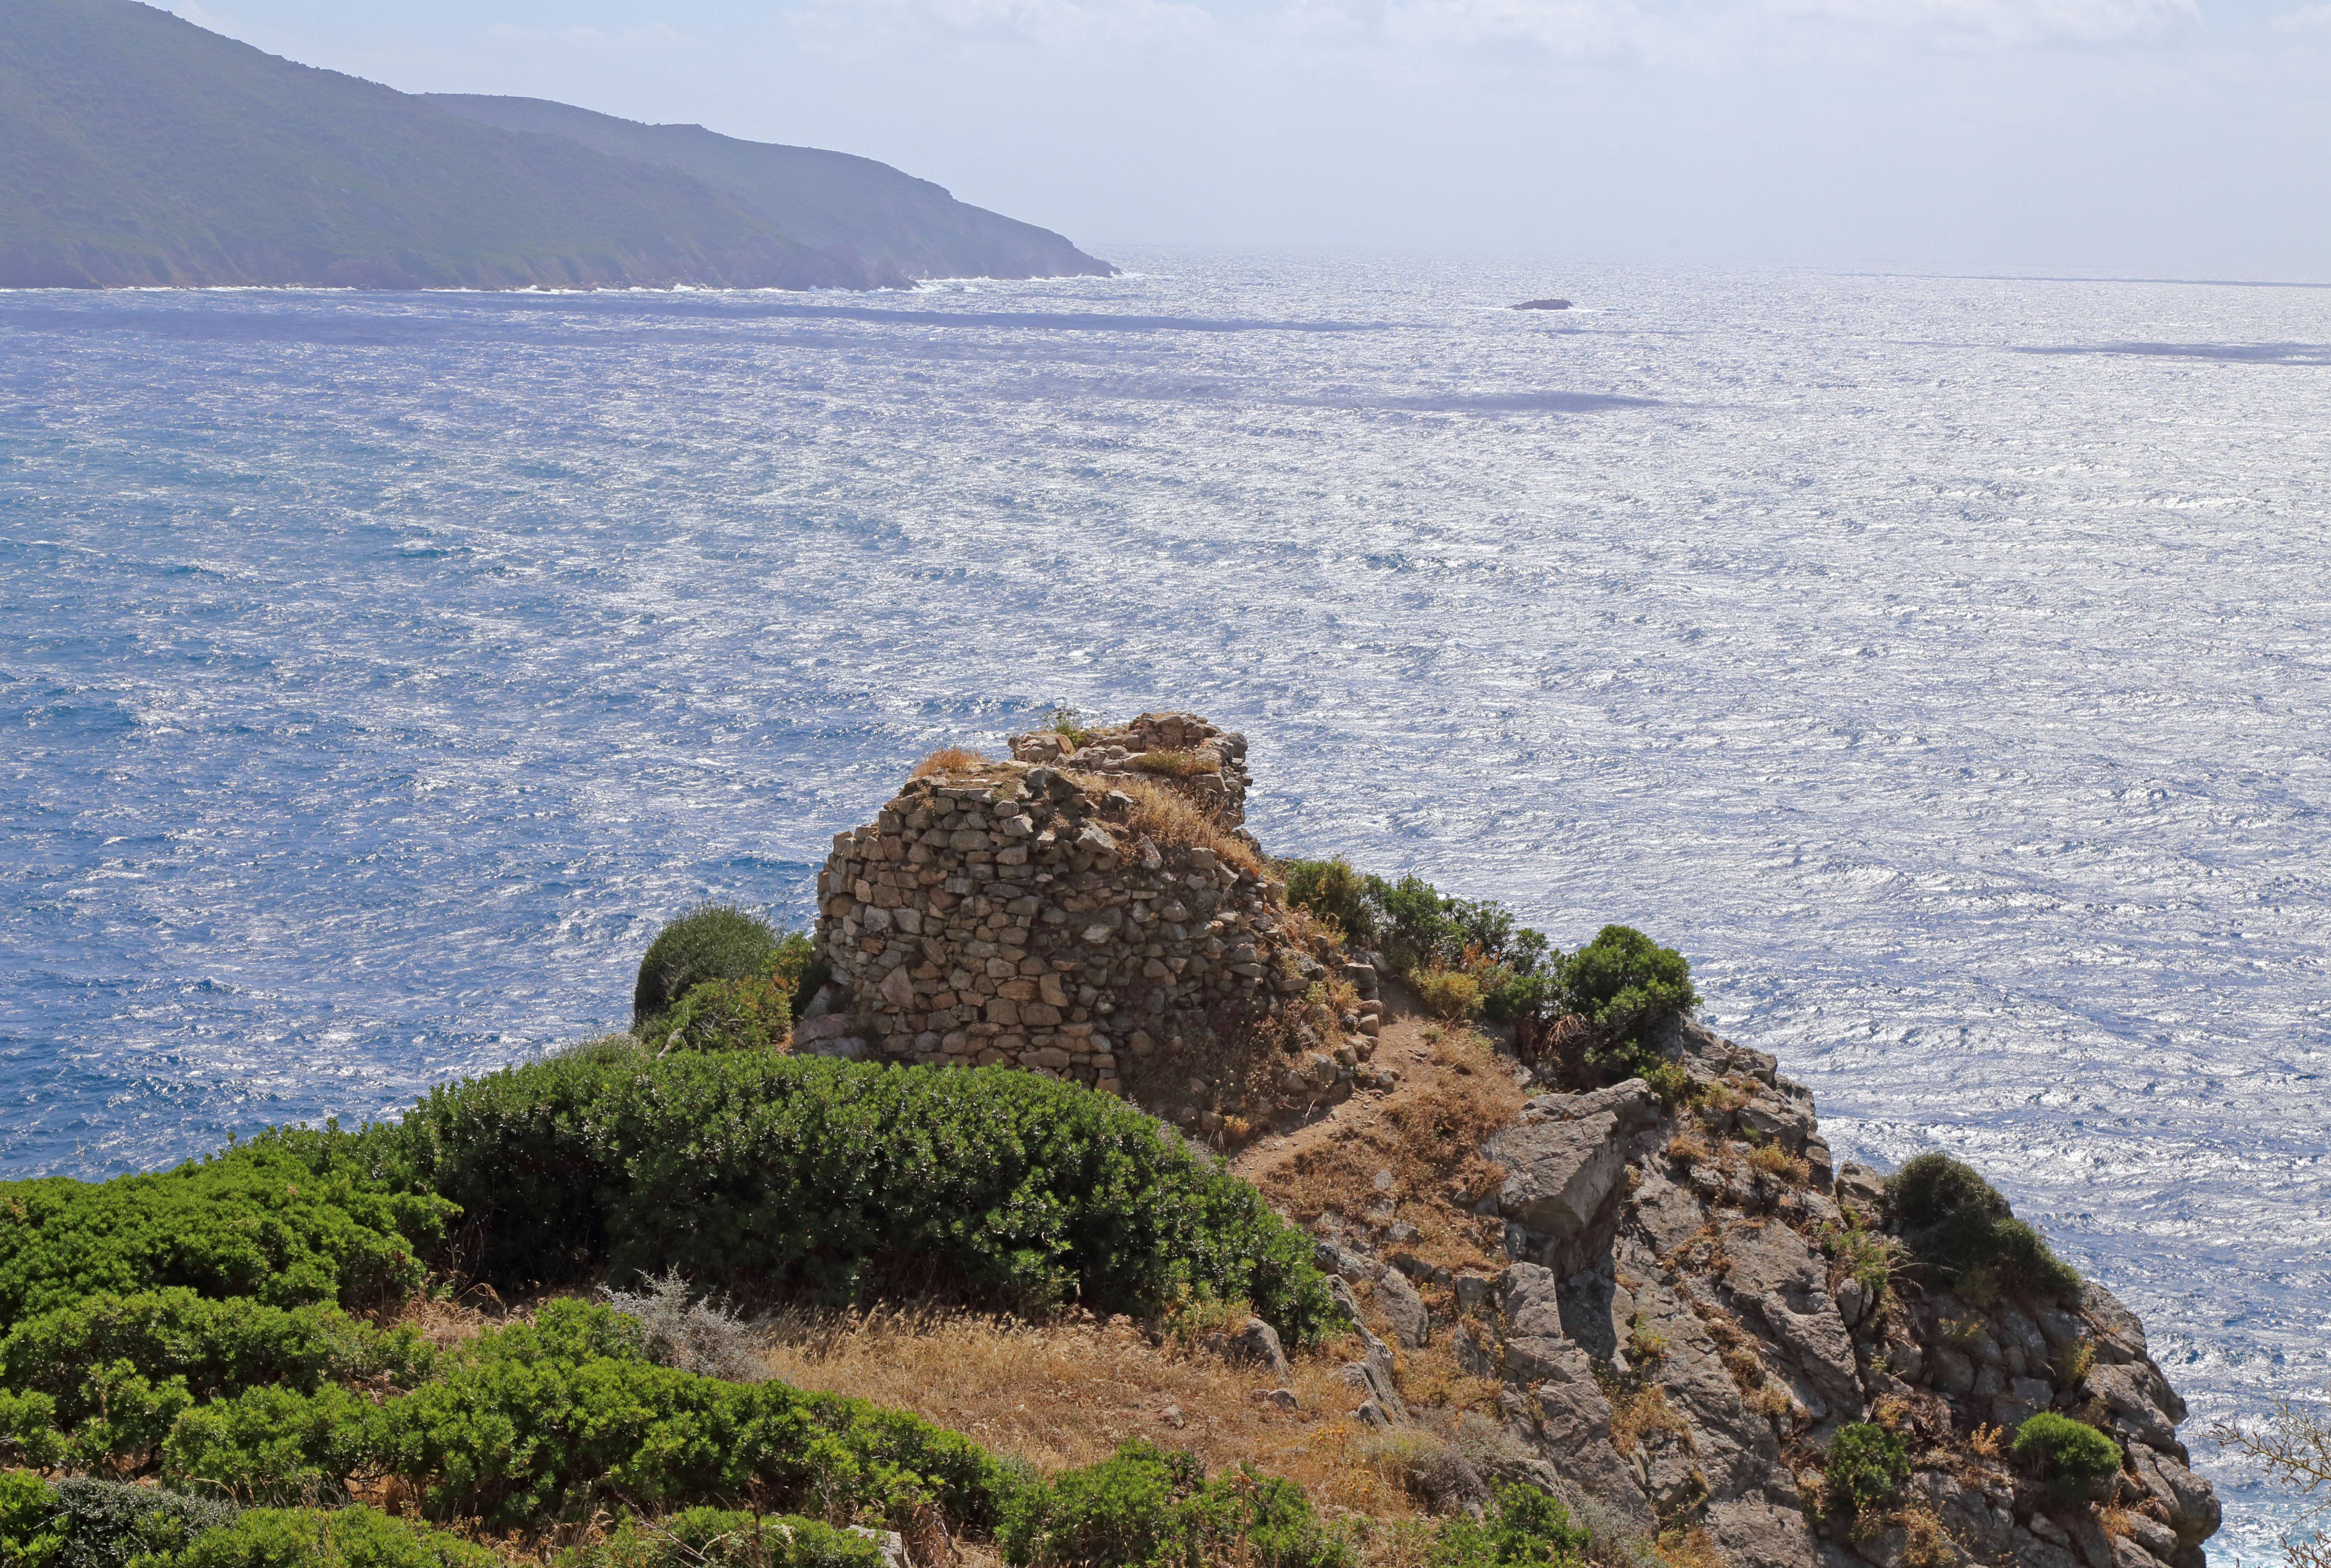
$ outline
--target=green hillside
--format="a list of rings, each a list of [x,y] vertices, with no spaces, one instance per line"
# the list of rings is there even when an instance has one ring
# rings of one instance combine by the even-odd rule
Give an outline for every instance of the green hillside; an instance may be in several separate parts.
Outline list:
[[[848,182],[825,181],[800,206],[820,223],[813,241],[789,233],[756,202],[705,182],[665,157],[644,163],[559,136],[495,127],[376,84],[282,60],[130,0],[0,0],[0,287],[338,283],[357,287],[670,285],[867,288],[904,284],[909,274],[877,253],[871,262],[846,242],[852,233],[907,234],[911,203],[880,190],[862,223],[852,215]],[[922,254],[939,255],[954,233],[1010,235],[995,253],[1037,257],[1031,235],[1100,271],[1058,237],[969,208],[879,165],[863,164],[899,185],[934,194],[925,209],[956,209],[954,231],[928,222]]]
[[[647,125],[538,99],[433,93],[427,100],[471,119],[512,131],[558,135],[610,156],[676,168],[742,200],[782,231],[812,246],[850,246],[871,261],[891,263],[909,278],[970,277],[1015,278],[1113,274],[1117,269],[1080,251],[1058,233],[957,201],[944,188],[871,159],[825,150],[740,140],[690,125]]]

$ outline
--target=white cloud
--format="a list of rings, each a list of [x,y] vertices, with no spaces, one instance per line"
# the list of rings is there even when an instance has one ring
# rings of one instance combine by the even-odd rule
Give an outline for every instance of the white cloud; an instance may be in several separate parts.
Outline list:
[[[961,41],[1035,44],[1050,50],[1085,52],[1120,50],[1183,52],[1219,43],[1220,33],[1212,13],[1203,5],[1175,0],[829,0],[816,8],[826,33],[871,26],[899,42]]]
[[[2331,4],[2317,4],[2272,18],[2269,24],[2273,31],[2282,33],[2331,33]]]
[[[595,52],[633,52],[643,50],[690,49],[701,47],[700,40],[660,23],[608,29],[581,25],[547,31],[496,23],[486,29],[485,37],[495,42],[532,45],[558,44]]]
[[[1774,8],[1780,14],[1819,17],[1960,42],[1996,45],[2141,43],[2155,41],[2200,20],[2194,0],[1774,0]]]

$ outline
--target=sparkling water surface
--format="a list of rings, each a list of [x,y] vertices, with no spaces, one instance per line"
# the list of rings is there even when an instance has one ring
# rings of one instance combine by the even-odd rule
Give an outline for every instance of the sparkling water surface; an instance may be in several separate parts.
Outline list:
[[[1102,717],[1186,706],[1249,732],[1262,840],[1508,901],[1565,946],[1623,920],[1688,952],[1716,1024],[1812,1084],[1834,1146],[1886,1164],[1938,1146],[1981,1166],[2069,1258],[2133,1305],[2195,1415],[2185,1434],[2230,1502],[2219,1561],[2266,1562],[2288,1507],[2207,1441],[2206,1422],[2331,1382],[2331,1031],[2326,1021],[2331,720],[2331,291],[2207,285],[1851,276],[1117,250],[1127,278],[934,288],[913,295],[0,292],[0,1171],[98,1175],[166,1164],[272,1121],[394,1113],[421,1088],[623,1021],[634,962],[659,921],[709,893],[806,919],[813,866],[936,744],[999,741],[1058,699]],[[1556,292],[1572,312],[1504,309]]]

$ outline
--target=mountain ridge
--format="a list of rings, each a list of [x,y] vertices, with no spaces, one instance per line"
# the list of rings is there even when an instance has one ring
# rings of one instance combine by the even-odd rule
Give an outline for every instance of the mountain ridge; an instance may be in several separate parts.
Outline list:
[[[807,243],[753,204],[673,164],[609,155],[566,136],[490,125],[419,96],[269,54],[133,0],[0,0],[0,287],[336,286],[364,288],[902,287],[911,274],[845,242]],[[952,260],[947,235],[897,221],[873,226],[927,266]],[[846,199],[808,204],[832,230]],[[1039,236],[1049,233],[964,206],[963,213]],[[948,211],[926,197],[916,219],[926,228]]]

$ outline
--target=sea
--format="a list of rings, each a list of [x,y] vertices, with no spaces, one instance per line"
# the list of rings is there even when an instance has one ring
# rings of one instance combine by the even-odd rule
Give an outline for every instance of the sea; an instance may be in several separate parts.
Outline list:
[[[708,897],[804,925],[831,835],[867,820],[921,755],[947,743],[991,751],[1061,703],[1093,719],[1192,708],[1250,736],[1252,828],[1277,854],[1330,855],[1508,906],[1565,948],[1624,922],[1688,954],[1711,1023],[1812,1086],[1833,1147],[1882,1166],[1937,1148],[1977,1164],[2070,1260],[2133,1306],[2194,1416],[2184,1434],[2229,1504],[2215,1561],[2268,1564],[2293,1506],[2205,1434],[2331,1383],[2331,289],[2217,281],[1946,275],[1116,247],[1120,278],[934,284],[911,293],[0,292],[0,1174],[99,1176],[169,1165],[271,1123],[393,1117],[422,1089],[624,1023],[636,960],[661,922]]]

